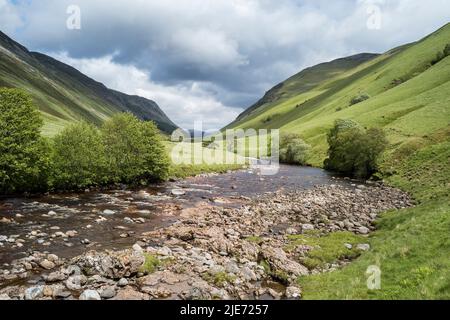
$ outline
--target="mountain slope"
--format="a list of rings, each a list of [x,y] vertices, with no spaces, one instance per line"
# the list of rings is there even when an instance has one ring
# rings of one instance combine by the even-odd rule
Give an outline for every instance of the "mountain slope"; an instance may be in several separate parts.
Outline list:
[[[371,249],[349,265],[333,272],[301,277],[298,281],[305,299],[450,299],[450,235],[450,165],[450,56],[436,58],[450,42],[450,23],[418,42],[399,47],[340,74],[325,80],[306,92],[301,90],[287,99],[274,100],[245,114],[232,124],[230,128],[280,128],[282,133],[299,132],[312,147],[309,163],[321,167],[327,154],[326,134],[336,119],[354,119],[364,126],[382,128],[386,133],[391,145],[381,160],[381,175],[388,183],[411,193],[418,202],[417,207],[384,213],[377,222],[377,231],[366,240]],[[367,268],[374,265],[381,269],[381,290],[367,290]],[[352,104],[351,99],[366,93],[370,98],[358,104]]]
[[[228,127],[233,128],[280,128],[282,132],[298,132],[313,146],[313,153],[310,162],[315,165],[322,165],[327,150],[326,133],[336,119],[343,118],[353,119],[366,126],[384,127],[391,142],[397,146],[401,144],[433,133],[449,126],[450,112],[450,56],[433,65],[431,63],[450,41],[450,23],[431,35],[418,42],[397,48],[348,70],[327,79],[307,91],[302,90],[286,99],[277,99],[263,105],[240,117]],[[350,105],[350,101],[355,97],[364,93],[368,94],[371,98],[356,105]]]
[[[102,84],[86,76],[77,70],[67,65],[41,53],[31,52],[4,34],[0,32],[0,86],[21,88],[29,92],[42,113],[45,121],[44,134],[51,135],[61,130],[64,126],[73,121],[78,121],[82,119],[98,124],[115,113],[126,111],[131,112],[141,119],[154,121],[162,131],[171,132],[177,127],[164,113],[155,102],[141,97],[128,95],[109,89]]]
[[[338,75],[378,56],[377,54],[364,53],[348,57],[334,60],[330,62],[320,64],[306,69],[282,82],[267,92],[262,99],[246,110],[238,116],[237,121],[241,120],[253,113],[259,113],[262,109],[266,110],[273,106],[279,105],[280,101],[285,101],[302,93],[304,93],[312,90],[331,77],[334,77]]]

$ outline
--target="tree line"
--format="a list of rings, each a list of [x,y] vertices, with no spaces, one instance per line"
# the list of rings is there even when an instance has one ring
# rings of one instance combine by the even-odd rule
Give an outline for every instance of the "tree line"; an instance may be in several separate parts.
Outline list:
[[[0,194],[8,194],[22,192],[34,192],[75,190],[118,183],[132,184],[144,182],[165,180],[168,176],[169,162],[159,131],[154,123],[140,120],[130,113],[120,113],[105,121],[100,128],[85,122],[71,124],[53,138],[45,138],[40,133],[43,123],[38,110],[34,105],[29,95],[20,90],[0,88]]]

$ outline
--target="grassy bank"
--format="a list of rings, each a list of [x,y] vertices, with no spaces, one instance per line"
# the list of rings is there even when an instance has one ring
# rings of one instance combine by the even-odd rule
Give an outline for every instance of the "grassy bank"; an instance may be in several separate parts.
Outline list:
[[[210,150],[202,147],[201,143],[183,143],[181,146],[173,142],[165,141],[164,144],[170,159],[169,174],[169,178],[181,179],[194,176],[205,173],[225,173],[231,170],[238,170],[244,166],[241,164],[225,164],[225,162],[219,163],[214,163],[214,156]],[[224,158],[228,155],[232,157],[237,157],[236,155],[224,151]],[[174,152],[176,147],[178,147],[179,152]]]
[[[384,213],[377,223],[378,230],[367,239],[372,249],[341,270],[329,273],[299,278],[298,282],[303,287],[305,299],[450,299],[450,201],[449,192],[450,171],[448,167],[450,156],[450,142],[447,141],[421,148],[397,165],[395,174],[386,179],[388,183],[410,192],[419,202],[417,207]],[[370,265],[378,265],[381,270],[381,290],[368,290],[366,283],[367,279],[366,270]]]

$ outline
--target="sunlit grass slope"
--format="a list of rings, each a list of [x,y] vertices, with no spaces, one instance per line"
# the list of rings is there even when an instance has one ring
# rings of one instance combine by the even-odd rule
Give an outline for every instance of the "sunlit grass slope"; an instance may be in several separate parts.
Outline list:
[[[304,299],[450,299],[450,95],[450,55],[436,62],[436,57],[450,42],[450,23],[421,41],[397,48],[346,71],[324,80],[307,91],[302,90],[286,99],[274,100],[246,113],[229,127],[236,128],[280,128],[282,132],[299,132],[312,147],[309,163],[321,167],[327,151],[326,133],[336,119],[353,119],[367,127],[376,127],[384,129],[390,142],[390,147],[380,161],[381,175],[386,182],[410,192],[417,201],[417,207],[384,213],[377,223],[379,229],[366,240],[372,248],[346,267],[334,272],[299,278],[299,284],[303,287]],[[381,268],[381,290],[369,290],[366,283],[367,279],[366,270],[371,264]],[[371,97],[360,103],[351,105],[350,101],[355,97],[366,94]]]

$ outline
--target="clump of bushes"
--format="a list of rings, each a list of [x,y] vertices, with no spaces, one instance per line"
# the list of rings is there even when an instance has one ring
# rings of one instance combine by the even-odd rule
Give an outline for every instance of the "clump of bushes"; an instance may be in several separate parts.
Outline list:
[[[310,146],[301,139],[301,136],[297,134],[288,134],[281,136],[280,142],[280,151],[279,153],[281,162],[286,163],[292,164],[305,165],[307,161],[308,155],[310,150]]]
[[[351,120],[337,120],[334,126],[328,134],[327,138],[329,145],[328,157],[324,164],[326,169],[357,178],[368,178],[378,171],[377,162],[379,157],[387,147],[388,143],[385,135],[383,131],[376,128],[372,128],[367,130],[363,128],[357,123]]]
[[[114,116],[105,122],[101,129],[101,132],[105,149],[105,156],[108,170],[107,171],[108,179],[112,182],[118,182],[131,183],[140,180],[164,180],[168,177],[169,162],[156,125],[152,122],[143,122],[130,113],[122,113]]]
[[[40,135],[40,129],[43,124],[38,111],[33,105],[30,97],[22,91],[15,89],[0,89],[0,194],[28,191],[34,191],[46,188],[47,178],[50,164],[49,155],[49,142]]]
[[[431,64],[434,65],[440,62],[440,61],[444,59],[450,55],[450,44],[447,44],[443,51],[440,51],[437,55],[435,59],[431,61]]]
[[[371,98],[370,97],[367,93],[362,93],[357,96],[353,97],[350,102],[350,106],[360,103]]]
[[[129,184],[150,181],[164,180],[168,177],[169,163],[158,129],[152,122],[145,122],[128,113],[118,114],[106,121],[100,129],[84,122],[72,124],[51,140],[44,139],[39,133],[43,124],[38,111],[27,94],[15,89],[0,89],[0,193],[5,194],[29,191],[30,192],[53,190],[73,190],[115,183],[125,183]]]

